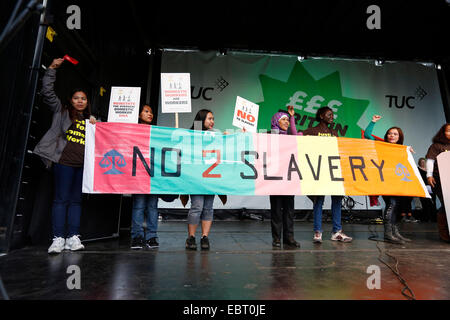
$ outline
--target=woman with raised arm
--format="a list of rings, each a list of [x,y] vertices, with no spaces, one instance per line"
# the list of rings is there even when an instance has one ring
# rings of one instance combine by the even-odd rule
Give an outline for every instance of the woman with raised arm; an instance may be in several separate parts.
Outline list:
[[[283,245],[287,248],[297,248],[301,245],[294,239],[294,195],[270,195],[271,224],[272,240],[272,246],[275,248],[281,248],[281,239],[283,239]],[[288,106],[288,113],[284,112],[278,112],[274,114],[271,120],[271,125],[272,133],[287,135],[289,126],[291,128],[290,133],[295,134],[302,135],[302,132],[297,133],[295,127],[294,110],[292,106]]]
[[[332,109],[327,106],[318,109],[316,115],[316,121],[320,121],[318,125],[314,127],[304,130],[304,135],[333,137],[338,137],[337,131],[329,127],[334,121],[334,115]],[[341,219],[341,205],[343,196],[331,196],[332,204],[331,210],[332,212],[332,224],[333,222],[331,241],[350,242],[354,239],[343,233]],[[314,226],[314,230],[313,243],[322,243],[322,209],[324,201],[324,195],[319,195],[310,197],[309,198],[313,200]]]
[[[395,244],[403,244],[410,241],[410,239],[406,238],[400,234],[399,229],[400,209],[402,198],[401,196],[382,196],[385,203],[384,220],[384,239]],[[403,131],[398,127],[391,127],[386,132],[384,136],[384,141],[390,143],[403,145],[404,137]],[[378,115],[374,115],[371,121],[365,131],[364,136],[366,139],[375,140],[372,135],[372,132],[376,122],[380,120],[382,117]],[[410,147],[408,147],[413,152],[415,151]]]
[[[82,183],[85,143],[85,119],[89,119],[90,123],[95,124],[95,118],[91,116],[89,103],[86,91],[79,89],[72,89],[67,102],[63,105],[54,92],[54,86],[57,70],[65,60],[60,58],[54,60],[48,68],[42,80],[42,87],[41,92],[44,103],[48,105],[53,113],[53,120],[50,128],[34,149],[34,153],[40,156],[44,163],[49,169],[53,164],[54,182],[54,198],[52,208],[52,219],[53,241],[47,253],[59,253],[64,249],[73,251],[82,250],[84,246],[79,239],[82,193]],[[68,228],[66,233],[66,223]]]

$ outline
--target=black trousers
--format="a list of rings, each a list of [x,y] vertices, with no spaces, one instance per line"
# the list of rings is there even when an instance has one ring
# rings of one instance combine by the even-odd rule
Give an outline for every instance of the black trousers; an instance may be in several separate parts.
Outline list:
[[[280,196],[270,196],[271,214],[271,222],[272,238],[275,240],[286,240],[294,238],[294,196],[288,196],[282,195]]]
[[[445,214],[445,209],[443,196],[442,187],[440,181],[440,177],[435,175],[433,175],[434,178],[436,183],[434,189],[432,186],[432,190],[434,194],[438,197],[441,204],[441,206],[439,209],[440,212],[444,212]]]
[[[450,236],[446,215],[446,209],[444,203],[443,194],[439,176],[434,176],[436,183],[436,184],[434,188],[432,188],[433,193],[435,193],[439,199],[440,203],[441,201],[441,206],[438,210],[437,215],[437,220],[439,235],[441,239],[450,242]]]
[[[420,220],[423,221],[431,221],[436,222],[436,215],[437,211],[436,206],[436,195],[437,194],[433,193],[431,195],[432,199],[426,198],[419,198],[422,205],[422,216]]]

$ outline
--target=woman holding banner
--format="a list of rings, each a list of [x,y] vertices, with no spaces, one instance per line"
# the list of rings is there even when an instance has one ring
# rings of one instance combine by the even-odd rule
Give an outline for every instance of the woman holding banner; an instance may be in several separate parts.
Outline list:
[[[283,238],[283,245],[292,248],[297,248],[301,246],[294,238],[294,196],[288,195],[271,195],[270,198],[271,222],[272,240],[272,246],[275,248],[281,248],[281,238]],[[289,126],[296,128],[295,127],[294,109],[289,105],[288,110],[289,114],[282,112],[278,112],[274,114],[271,120],[271,126],[272,132],[287,135]],[[302,133],[295,132],[295,134],[302,135]]]
[[[133,194],[132,198],[133,200],[131,234],[131,249],[135,250],[146,247],[150,249],[159,247],[159,244],[157,240],[158,216],[158,211],[157,207],[158,201],[158,195],[152,194]],[[151,107],[147,105],[143,105],[139,113],[139,124],[151,125],[153,118],[153,112]],[[144,230],[143,223],[145,218],[146,222],[146,230]]]
[[[427,160],[426,166],[427,168],[427,180],[433,191],[438,197],[441,204],[437,214],[437,218],[439,234],[441,241],[450,242],[450,238],[445,209],[442,189],[440,180],[439,169],[437,165],[437,156],[443,152],[450,151],[450,123],[445,123],[432,139],[433,144],[429,148],[426,156]]]
[[[319,124],[315,127],[304,130],[304,135],[319,136],[338,137],[337,131],[329,127],[334,122],[334,115],[332,109],[326,106],[318,109],[315,117]],[[341,219],[341,208],[342,196],[331,196],[332,201],[332,205],[331,209],[332,213],[332,224],[333,222],[331,241],[351,242],[352,238],[344,234],[342,230]],[[313,202],[314,226],[314,232],[313,243],[322,243],[322,209],[324,201],[324,196],[315,196],[310,198]]]
[[[191,203],[191,207],[188,213],[187,221],[188,223],[188,237],[186,240],[186,249],[192,250],[196,250],[197,246],[195,237],[196,229],[201,219],[202,236],[200,242],[202,250],[209,250],[210,244],[208,236],[210,231],[213,219],[213,209],[214,195],[190,195]],[[214,116],[211,110],[203,109],[198,111],[196,115],[191,129],[205,131],[214,130]],[[180,199],[185,207],[188,200],[186,195],[181,195]],[[226,196],[219,196],[224,205],[226,202]]]
[[[50,128],[34,149],[34,153],[40,156],[45,164],[49,169],[53,164],[54,182],[54,197],[52,209],[52,218],[53,242],[49,248],[47,253],[59,253],[64,249],[73,251],[82,250],[84,246],[79,239],[79,232],[81,212],[83,167],[85,142],[85,119],[90,118],[90,123],[94,124],[96,120],[90,113],[90,107],[86,91],[79,89],[73,89],[64,107],[54,91],[54,84],[56,80],[56,71],[65,59],[54,59],[48,68],[42,80],[42,91],[43,101],[49,106],[53,113],[53,120]],[[68,228],[68,234],[65,229],[67,222]]]
[[[395,244],[403,244],[412,240],[402,236],[399,231],[398,222],[400,218],[400,206],[402,202],[402,197],[398,196],[382,196],[385,203],[384,222],[384,239]],[[404,137],[402,130],[398,127],[391,127],[386,132],[384,136],[384,141],[390,143],[403,145]],[[366,139],[375,140],[372,133],[375,123],[382,118],[378,115],[374,115],[371,121],[365,131],[364,136]],[[411,147],[409,148],[413,151]]]

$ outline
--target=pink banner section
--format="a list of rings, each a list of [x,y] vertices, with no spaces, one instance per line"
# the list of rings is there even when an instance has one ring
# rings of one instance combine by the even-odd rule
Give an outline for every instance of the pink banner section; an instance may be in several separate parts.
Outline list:
[[[132,174],[133,148],[129,146],[137,146],[145,159],[150,159],[150,134],[151,126],[147,125],[142,125],[118,123],[108,123],[108,126],[96,125],[95,142],[94,191],[100,193],[150,193],[150,177],[139,159],[137,160],[136,173],[134,177]],[[136,126],[140,126],[139,130],[136,130]],[[112,139],[115,144],[110,144]],[[109,169],[105,173],[105,168]],[[111,137],[112,133],[115,136]]]
[[[255,184],[255,195],[296,195],[301,194],[300,181],[299,175],[295,169],[297,156],[297,136],[269,134],[259,134],[253,133],[253,139],[256,151],[258,149],[258,159],[253,157],[258,174]],[[291,158],[296,160],[291,162]]]

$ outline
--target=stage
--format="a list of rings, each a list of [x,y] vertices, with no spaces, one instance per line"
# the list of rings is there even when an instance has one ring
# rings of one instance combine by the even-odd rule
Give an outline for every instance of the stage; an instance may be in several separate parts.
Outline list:
[[[120,238],[85,243],[86,250],[79,252],[67,252],[52,256],[47,254],[47,247],[25,247],[0,257],[0,273],[10,299],[29,300],[41,299],[48,300],[72,299],[93,300],[97,299],[130,300],[317,300],[370,300],[374,299],[403,300],[408,299],[400,293],[404,287],[391,270],[378,259],[382,250],[397,258],[400,274],[414,294],[416,299],[435,300],[450,300],[450,244],[439,241],[436,223],[402,223],[401,232],[414,241],[405,245],[397,245],[378,242],[367,239],[375,233],[380,240],[383,235],[383,225],[344,224],[344,232],[355,239],[352,243],[337,243],[330,240],[331,223],[324,223],[324,240],[322,244],[312,244],[312,223],[296,221],[295,226],[295,237],[301,244],[301,249],[271,249],[270,221],[261,221],[214,221],[210,235],[211,251],[188,251],[184,248],[187,230],[186,221],[161,221],[159,227],[160,249],[133,251],[129,249],[129,233],[122,229]],[[68,289],[68,281],[75,273],[69,266],[79,267],[80,289]],[[373,275],[378,265],[380,272],[380,289],[368,289],[368,282],[374,284]],[[381,258],[395,268],[395,261],[382,253]]]

